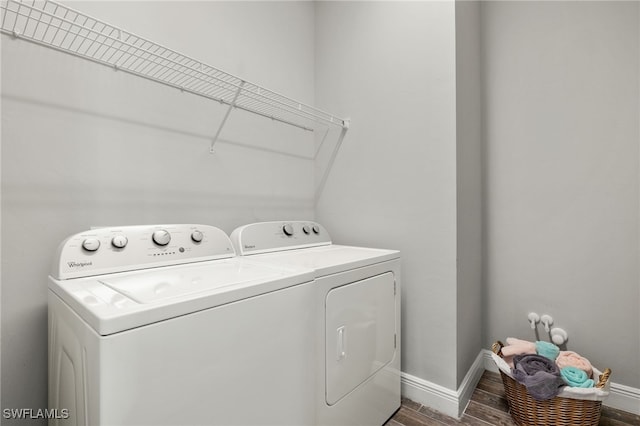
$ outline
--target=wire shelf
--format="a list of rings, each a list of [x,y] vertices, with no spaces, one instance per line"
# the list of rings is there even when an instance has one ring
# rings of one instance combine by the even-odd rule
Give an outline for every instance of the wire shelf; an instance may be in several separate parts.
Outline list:
[[[304,104],[228,73],[166,47],[53,1],[19,0],[0,0],[0,32],[64,52],[172,87],[228,105],[230,108],[224,121],[232,108],[237,108],[310,131],[316,130],[319,123],[323,128],[334,126],[341,127],[343,132],[349,127],[349,121]]]

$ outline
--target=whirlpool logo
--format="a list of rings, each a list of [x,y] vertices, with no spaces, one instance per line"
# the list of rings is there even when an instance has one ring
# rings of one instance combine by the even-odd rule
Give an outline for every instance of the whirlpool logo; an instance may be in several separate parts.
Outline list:
[[[72,261],[67,263],[70,268],[82,268],[88,266],[92,266],[92,262],[78,262]]]

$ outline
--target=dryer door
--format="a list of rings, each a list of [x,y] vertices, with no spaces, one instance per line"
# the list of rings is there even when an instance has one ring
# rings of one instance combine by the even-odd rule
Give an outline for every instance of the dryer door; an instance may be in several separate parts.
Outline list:
[[[334,404],[385,366],[394,358],[396,342],[395,303],[395,282],[393,273],[389,272],[332,289],[328,293],[326,299],[325,359],[326,365],[326,402],[330,405]]]

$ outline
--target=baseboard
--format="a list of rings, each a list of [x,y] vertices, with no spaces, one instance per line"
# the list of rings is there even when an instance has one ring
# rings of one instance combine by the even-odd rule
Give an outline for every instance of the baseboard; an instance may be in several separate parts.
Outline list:
[[[406,373],[401,373],[402,395],[411,400],[439,411],[449,416],[459,418],[463,413],[480,378],[485,370],[499,372],[491,357],[491,351],[482,349],[465,376],[460,386],[456,391]],[[609,407],[622,410],[633,414],[640,415],[640,389],[612,382],[610,388],[610,396],[602,403]]]
[[[485,369],[484,353],[480,352],[471,366],[457,390],[453,390],[406,373],[401,373],[402,395],[411,400],[434,409],[452,417],[459,418],[464,411],[476,386],[480,379]]]
[[[611,382],[609,396],[603,401],[603,405],[628,412],[633,414],[640,415],[640,389],[631,387],[613,382]],[[484,368],[489,371],[498,372],[498,369],[493,361],[491,357],[491,351],[487,350],[483,350],[484,354]]]

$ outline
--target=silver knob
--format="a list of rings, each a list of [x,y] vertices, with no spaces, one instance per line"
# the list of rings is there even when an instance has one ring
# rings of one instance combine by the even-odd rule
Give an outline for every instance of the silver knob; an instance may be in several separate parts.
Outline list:
[[[118,248],[123,248],[127,245],[128,241],[128,239],[123,235],[117,235],[112,238],[111,244],[112,242],[113,247]]]
[[[83,241],[82,246],[84,250],[88,251],[93,252],[98,250],[100,246],[100,241],[96,238],[87,238]]]
[[[304,234],[308,235],[311,231],[310,227],[308,225],[304,225],[302,229],[304,233]]]
[[[191,238],[194,242],[199,243],[203,240],[203,234],[201,231],[197,230],[196,230],[192,232],[191,237]]]
[[[320,233],[320,229],[318,225],[314,225],[313,224],[312,229],[315,234],[319,234]]]
[[[163,246],[167,245],[170,241],[171,240],[171,236],[168,231],[164,230],[158,230],[153,233],[152,238],[153,242],[157,244],[158,245]]]
[[[285,235],[290,236],[292,236],[294,232],[293,226],[291,224],[287,224],[283,226],[282,229]]]

